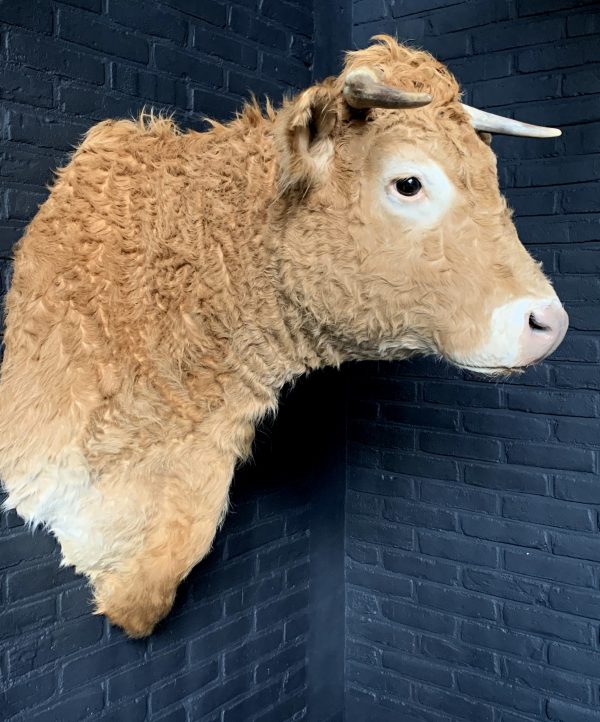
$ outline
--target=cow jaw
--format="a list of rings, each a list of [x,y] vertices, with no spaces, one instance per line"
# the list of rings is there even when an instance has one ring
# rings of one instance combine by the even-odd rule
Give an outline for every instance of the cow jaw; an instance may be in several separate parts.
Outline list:
[[[544,297],[525,296],[498,306],[492,311],[488,338],[483,345],[472,353],[454,356],[451,360],[462,368],[484,374],[499,374],[521,369],[541,361],[552,353],[562,341],[568,328],[568,316],[555,294]]]

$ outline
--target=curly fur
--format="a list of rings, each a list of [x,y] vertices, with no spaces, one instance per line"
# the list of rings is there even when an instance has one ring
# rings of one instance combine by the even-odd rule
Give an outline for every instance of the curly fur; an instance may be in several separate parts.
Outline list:
[[[236,462],[248,454],[257,420],[275,407],[281,386],[309,369],[354,358],[399,358],[421,350],[451,356],[481,342],[493,303],[533,289],[545,289],[548,283],[518,241],[505,204],[498,191],[493,154],[472,129],[459,104],[459,87],[447,69],[428,55],[381,36],[373,47],[348,54],[344,72],[263,113],[254,102],[227,126],[215,123],[208,133],[179,132],[170,119],[146,114],[137,121],[104,121],[89,130],[16,249],[13,284],[7,299],[6,346],[0,389],[0,470],[9,493],[8,504],[32,523],[46,523],[60,541],[65,562],[89,576],[99,610],[134,637],[147,634],[171,606],[177,585],[207,552],[227,506],[228,490]],[[462,195],[454,210],[426,234],[395,227],[375,211],[368,194],[374,159],[399,140],[419,147],[441,162]],[[362,65],[378,66],[387,83],[433,94],[433,104],[420,110],[351,112],[340,94],[345,72]]]

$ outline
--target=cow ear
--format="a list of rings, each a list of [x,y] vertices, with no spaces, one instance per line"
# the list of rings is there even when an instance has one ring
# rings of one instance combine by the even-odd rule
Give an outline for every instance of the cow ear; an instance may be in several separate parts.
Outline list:
[[[328,177],[329,169],[334,153],[334,136],[338,121],[341,94],[335,91],[333,79],[329,79],[320,84],[309,88],[288,104],[277,115],[276,140],[279,152],[280,171],[279,182],[282,190],[296,186],[308,187],[320,184]]]

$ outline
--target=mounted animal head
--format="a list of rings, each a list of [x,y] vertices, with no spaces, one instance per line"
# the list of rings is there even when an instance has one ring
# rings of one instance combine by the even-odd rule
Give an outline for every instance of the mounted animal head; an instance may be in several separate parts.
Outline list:
[[[342,358],[401,358],[415,352],[439,354],[458,366],[484,373],[503,373],[537,362],[552,352],[563,339],[569,320],[548,280],[520,242],[508,207],[498,187],[495,156],[490,147],[490,132],[543,138],[561,135],[559,130],[534,126],[482,112],[461,103],[459,86],[447,68],[427,53],[402,46],[388,36],[376,36],[377,43],[364,50],[348,53],[342,74],[306,90],[278,112],[275,129],[280,168],[281,241],[279,251],[285,287]]]

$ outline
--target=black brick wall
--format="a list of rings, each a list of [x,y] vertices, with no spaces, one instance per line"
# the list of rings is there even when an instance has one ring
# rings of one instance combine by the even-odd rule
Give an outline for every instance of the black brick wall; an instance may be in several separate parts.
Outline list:
[[[260,430],[254,461],[235,477],[231,511],[210,556],[196,568],[180,590],[174,611],[147,641],[131,641],[91,612],[88,590],[72,570],[59,568],[59,553],[51,537],[40,530],[31,535],[14,514],[0,516],[0,720],[67,722],[86,718],[115,722],[205,720],[209,722],[271,722],[306,719],[324,720],[341,710],[343,689],[343,488],[341,403],[309,426],[305,422],[318,399],[335,399],[336,379],[318,375],[286,397],[277,426]],[[202,114],[228,119],[251,91],[278,101],[283,93],[310,84],[313,59],[313,3],[302,0],[262,0],[231,0],[0,0],[0,260],[2,291],[8,286],[10,249],[47,194],[46,185],[86,129],[100,118],[134,116],[144,105],[173,111],[180,126],[203,128]],[[317,639],[308,620],[328,613],[327,639]],[[333,511],[330,517],[312,513],[317,502]],[[309,667],[318,684],[309,685]],[[329,497],[338,498],[337,512]]]
[[[467,102],[504,114],[564,129],[562,138],[548,141],[495,138],[501,181],[516,214],[516,225],[531,253],[543,262],[571,316],[571,329],[563,346],[548,362],[507,383],[491,384],[427,361],[359,366],[347,372],[350,401],[348,448],[346,564],[347,598],[346,684],[348,722],[394,722],[468,720],[476,722],[589,722],[600,719],[599,683],[600,561],[598,452],[600,440],[600,288],[599,176],[600,164],[600,3],[581,0],[398,0],[354,0],[354,44],[362,47],[373,33],[386,31],[426,48],[448,63],[463,85]]]
[[[182,587],[174,612],[148,641],[130,641],[89,612],[89,596],[80,578],[58,566],[58,552],[48,534],[26,532],[12,513],[0,519],[0,720],[71,720],[248,722],[309,719],[315,722],[341,721],[344,694],[348,721],[590,722],[598,719],[600,584],[598,433],[600,424],[598,315],[600,255],[595,181],[600,165],[598,54],[599,3],[582,0],[330,0],[313,4],[307,0],[0,0],[0,284],[8,285],[10,249],[44,197],[52,171],[95,119],[135,114],[144,104],[171,109],[182,126],[203,128],[201,115],[229,118],[250,90],[274,98],[339,69],[342,48],[364,44],[373,33],[387,31],[431,49],[455,71],[472,103],[537,122],[562,126],[565,134],[555,142],[496,138],[502,184],[515,208],[520,235],[551,274],[572,318],[572,329],[557,356],[509,384],[490,384],[427,361],[349,367],[343,374],[316,374],[286,396],[276,425],[260,430],[254,462],[236,475],[232,511],[212,553]]]

